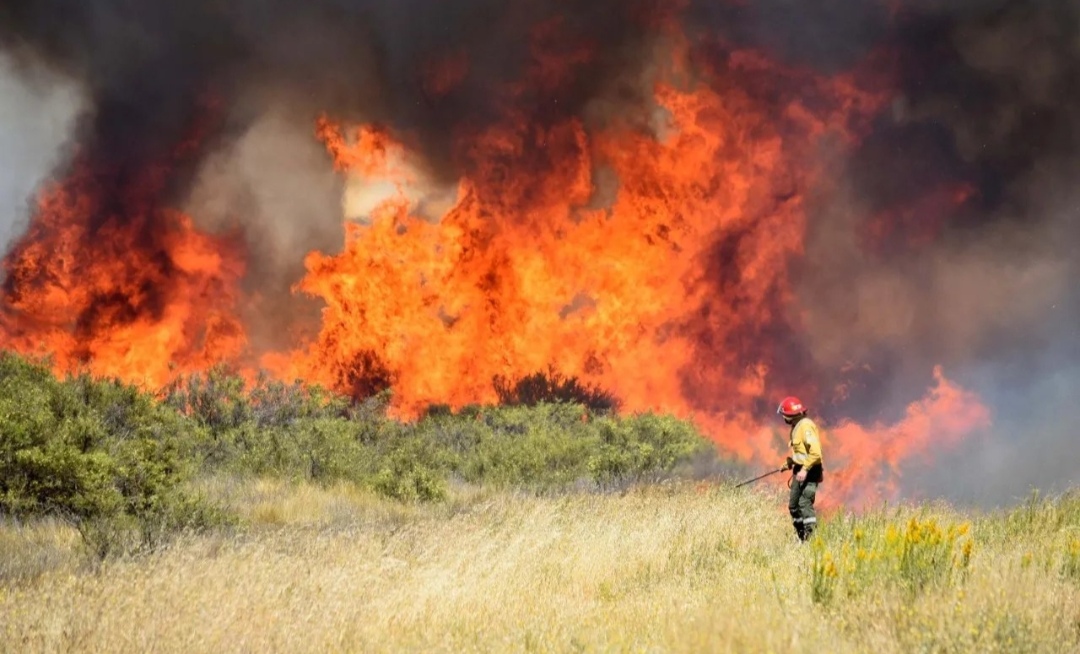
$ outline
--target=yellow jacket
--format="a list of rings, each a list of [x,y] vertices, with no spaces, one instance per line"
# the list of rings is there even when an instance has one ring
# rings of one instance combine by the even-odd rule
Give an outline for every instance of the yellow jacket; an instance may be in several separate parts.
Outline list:
[[[819,429],[815,423],[809,418],[801,418],[791,429],[790,439],[791,457],[797,468],[811,468],[815,466],[823,467],[823,460]]]

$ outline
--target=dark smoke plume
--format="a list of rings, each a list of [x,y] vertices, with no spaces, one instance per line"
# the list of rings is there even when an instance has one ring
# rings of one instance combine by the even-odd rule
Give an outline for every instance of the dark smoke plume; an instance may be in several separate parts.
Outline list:
[[[770,391],[784,395],[795,382],[811,385],[824,418],[889,419],[926,389],[932,364],[983,394],[995,410],[996,432],[938,469],[912,471],[926,492],[985,502],[1006,501],[1038,482],[1048,460],[1063,474],[1080,468],[1061,405],[1080,385],[1078,265],[1080,186],[1080,8],[1068,0],[754,0],[728,3],[691,0],[682,15],[689,36],[714,58],[733,48],[755,48],[788,65],[831,75],[881,56],[875,82],[891,89],[896,98],[855,153],[820,152],[835,183],[814,193],[806,258],[794,264],[802,312],[745,339],[760,341],[777,376]],[[630,115],[648,108],[631,83],[644,69],[660,0],[348,0],[137,3],[116,1],[8,0],[0,6],[0,51],[27,67],[45,67],[80,83],[88,107],[71,138],[83,157],[111,173],[115,185],[169,156],[194,128],[206,131],[197,150],[179,163],[157,202],[194,205],[212,222],[244,217],[257,275],[285,296],[303,251],[339,244],[341,186],[309,132],[315,115],[386,123],[404,134],[437,179],[454,180],[464,162],[455,159],[453,141],[496,120],[511,101],[539,127],[601,107]],[[524,84],[536,25],[560,19],[553,46],[589,45],[595,55],[554,84]],[[715,284],[738,284],[729,271],[734,242],[716,243]],[[450,86],[433,85],[432,70],[449,61],[466,61],[465,75]],[[760,98],[766,104],[800,89],[773,89]],[[851,395],[834,399],[827,390],[848,381]],[[845,372],[851,363],[870,366],[864,378]],[[987,491],[986,474],[1002,480]]]
[[[758,0],[733,11],[742,17],[729,32],[737,40],[765,45],[775,55],[797,66],[809,63],[822,70],[844,69],[876,52],[888,52],[886,69],[895,100],[857,151],[833,161],[835,188],[822,189],[812,212],[806,258],[795,267],[802,309],[809,311],[805,329],[794,330],[817,371],[841,370],[846,363],[869,364],[871,373],[854,379],[850,396],[829,406],[828,397],[820,397],[825,415],[890,419],[920,392],[936,362],[956,379],[981,393],[994,411],[996,426],[987,440],[974,439],[951,458],[938,458],[933,469],[912,470],[911,490],[985,503],[1007,502],[1023,495],[1029,486],[1058,489],[1080,480],[1074,472],[1080,464],[1067,423],[1072,419],[1067,404],[1080,384],[1080,293],[1077,251],[1080,241],[1080,99],[1080,4],[1066,0],[1023,2],[1004,0],[907,0],[893,4],[845,0],[815,3]]]
[[[175,145],[208,99],[224,105],[230,113],[230,130],[242,130],[270,106],[288,106],[299,112],[386,123],[416,138],[415,148],[426,156],[437,172],[448,173],[450,140],[466,125],[481,126],[501,114],[500,86],[520,80],[529,64],[532,31],[545,20],[560,20],[557,36],[568,46],[584,42],[599,46],[598,56],[576,69],[574,79],[556,89],[525,89],[523,107],[531,101],[539,124],[575,114],[624,68],[634,65],[651,5],[645,0],[626,2],[519,2],[488,0],[448,3],[414,0],[320,0],[298,3],[280,0],[221,3],[209,0],[180,3],[132,3],[108,0],[75,3],[63,0],[15,0],[0,7],[0,43],[13,56],[45,63],[85,83],[93,105],[79,141],[114,160],[141,161]],[[430,67],[460,52],[468,59],[467,73],[458,87],[434,94],[425,79]]]

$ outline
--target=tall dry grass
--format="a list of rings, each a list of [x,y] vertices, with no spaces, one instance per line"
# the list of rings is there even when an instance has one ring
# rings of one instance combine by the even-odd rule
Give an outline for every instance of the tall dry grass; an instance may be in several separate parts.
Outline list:
[[[344,485],[329,488],[221,480],[205,482],[203,490],[225,500],[246,519],[242,529],[178,541],[159,554],[90,567],[78,563],[77,543],[60,524],[0,527],[0,556],[22,551],[23,560],[0,571],[0,647],[3,651],[150,652],[646,651],[651,652],[1080,652],[1080,502],[1038,502],[1007,514],[965,515],[945,507],[913,507],[852,518],[833,516],[814,546],[800,546],[793,537],[781,494],[688,486],[653,487],[619,495],[574,495],[552,498],[466,493],[440,506],[409,507],[375,499]]]

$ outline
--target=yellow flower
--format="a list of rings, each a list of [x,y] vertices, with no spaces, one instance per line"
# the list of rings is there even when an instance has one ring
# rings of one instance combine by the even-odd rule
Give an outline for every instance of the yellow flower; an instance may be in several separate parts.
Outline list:
[[[890,525],[887,530],[886,535],[886,541],[890,544],[895,544],[899,540],[900,536],[898,530],[892,525]]]

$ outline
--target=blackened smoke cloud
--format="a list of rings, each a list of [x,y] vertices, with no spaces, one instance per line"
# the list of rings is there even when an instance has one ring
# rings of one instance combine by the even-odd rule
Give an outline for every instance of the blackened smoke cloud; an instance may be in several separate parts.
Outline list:
[[[559,37],[572,44],[583,38],[598,45],[599,52],[556,97],[535,97],[538,121],[576,113],[608,80],[621,78],[620,70],[640,62],[641,16],[651,10],[649,1],[511,2],[507,0],[472,0],[458,4],[414,0],[320,0],[304,3],[248,0],[225,4],[204,0],[182,3],[132,4],[116,0],[70,3],[59,0],[15,0],[0,7],[0,43],[15,58],[44,62],[86,84],[93,104],[81,137],[117,158],[138,159],[177,142],[204,101],[225,103],[233,130],[242,130],[271,106],[387,123],[416,138],[414,145],[439,172],[446,172],[449,138],[465,124],[482,124],[501,109],[495,91],[499,83],[518,80],[529,61],[531,29],[545,20],[559,19]],[[452,93],[433,95],[424,79],[429,67],[458,52],[467,55],[468,74]]]

